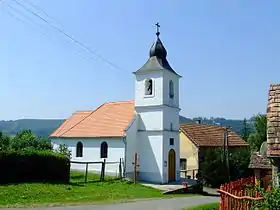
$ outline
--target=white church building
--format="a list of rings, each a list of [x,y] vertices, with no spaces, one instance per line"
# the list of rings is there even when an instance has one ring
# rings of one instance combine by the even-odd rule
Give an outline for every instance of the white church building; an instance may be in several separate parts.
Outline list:
[[[180,153],[179,130],[179,82],[180,76],[172,69],[167,60],[167,52],[162,43],[159,37],[160,33],[157,31],[157,37],[150,50],[148,61],[139,69],[133,73],[135,76],[135,99],[130,101],[109,102],[103,104],[94,110],[86,111],[77,111],[49,136],[55,148],[61,144],[66,145],[72,153],[71,161],[102,161],[105,157],[107,162],[114,161],[119,161],[121,157],[124,161],[124,170],[126,178],[133,177],[134,171],[134,157],[136,152],[138,156],[138,179],[144,181],[162,184],[180,180]],[[118,169],[118,164],[105,166],[107,172],[115,173]],[[72,163],[71,169],[84,169],[85,165]],[[100,165],[89,165],[89,170],[93,170],[100,171]]]

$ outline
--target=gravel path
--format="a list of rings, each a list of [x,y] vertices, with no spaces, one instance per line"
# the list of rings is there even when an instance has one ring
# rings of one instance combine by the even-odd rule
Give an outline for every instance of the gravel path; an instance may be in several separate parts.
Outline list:
[[[180,210],[185,207],[192,207],[197,205],[210,203],[219,201],[219,197],[205,196],[187,196],[189,197],[165,199],[161,199],[141,201],[131,202],[118,204],[102,205],[75,206],[53,207],[31,208],[27,210]],[[15,210],[16,209],[9,208],[9,209],[5,209],[7,210]],[[4,209],[3,209],[0,210],[6,210]]]

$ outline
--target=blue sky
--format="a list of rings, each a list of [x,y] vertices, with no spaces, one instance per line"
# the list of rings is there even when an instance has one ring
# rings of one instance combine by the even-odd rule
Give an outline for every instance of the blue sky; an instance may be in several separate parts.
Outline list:
[[[181,114],[187,117],[203,116],[208,117],[221,117],[239,119],[266,111],[268,89],[270,83],[280,83],[280,42],[279,15],[280,1],[244,0],[229,1],[217,0],[212,1],[162,0],[121,0],[117,1],[107,0],[18,0],[54,25],[59,27],[115,64],[122,70],[116,69],[86,51],[66,38],[47,24],[26,11],[13,0],[0,0],[0,71],[1,75],[0,92],[0,120],[27,118],[66,118],[76,110],[93,109],[106,101],[111,101],[132,99],[134,95],[134,77],[131,72],[136,70],[147,61],[149,49],[155,38],[155,23],[159,21],[161,25],[161,38],[168,51],[168,59],[173,68],[183,76],[180,85],[180,96]],[[51,19],[43,13],[41,9],[55,19]],[[37,8],[31,6],[29,2],[35,4]],[[11,9],[8,4],[15,9]]]

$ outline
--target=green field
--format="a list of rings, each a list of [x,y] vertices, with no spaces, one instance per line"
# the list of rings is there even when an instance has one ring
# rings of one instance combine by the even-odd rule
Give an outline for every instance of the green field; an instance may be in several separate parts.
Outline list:
[[[60,184],[27,183],[23,184],[0,185],[0,207],[11,207],[34,206],[70,205],[100,203],[109,202],[123,202],[134,199],[165,197],[170,197],[172,196],[163,195],[160,190],[158,190],[143,186],[139,184],[132,184],[131,182],[111,179],[107,177],[104,182],[99,182],[99,175],[93,174],[88,174],[88,183],[84,184],[84,175],[77,172],[71,172],[71,183],[66,185]]]

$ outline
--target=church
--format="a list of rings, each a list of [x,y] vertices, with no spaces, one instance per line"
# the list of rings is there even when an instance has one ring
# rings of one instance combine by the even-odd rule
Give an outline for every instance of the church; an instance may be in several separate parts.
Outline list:
[[[51,142],[55,148],[62,144],[66,145],[72,154],[71,161],[100,161],[105,158],[108,162],[113,161],[117,161],[121,158],[124,162],[124,170],[125,176],[129,178],[133,177],[134,171],[134,157],[136,153],[138,157],[138,179],[144,181],[162,184],[180,180],[180,165],[179,114],[180,110],[179,101],[179,79],[182,77],[172,69],[167,60],[167,52],[160,38],[160,33],[157,29],[156,39],[150,49],[148,60],[144,65],[133,73],[135,76],[135,96],[134,100],[128,101],[108,102],[101,105],[94,110],[78,111],[74,113],[56,130],[50,136]],[[118,165],[112,165],[106,165],[106,172],[115,173],[118,169]],[[79,169],[84,170],[85,166],[82,164],[76,164],[72,163],[70,169]],[[89,170],[100,171],[100,166],[89,165]]]

